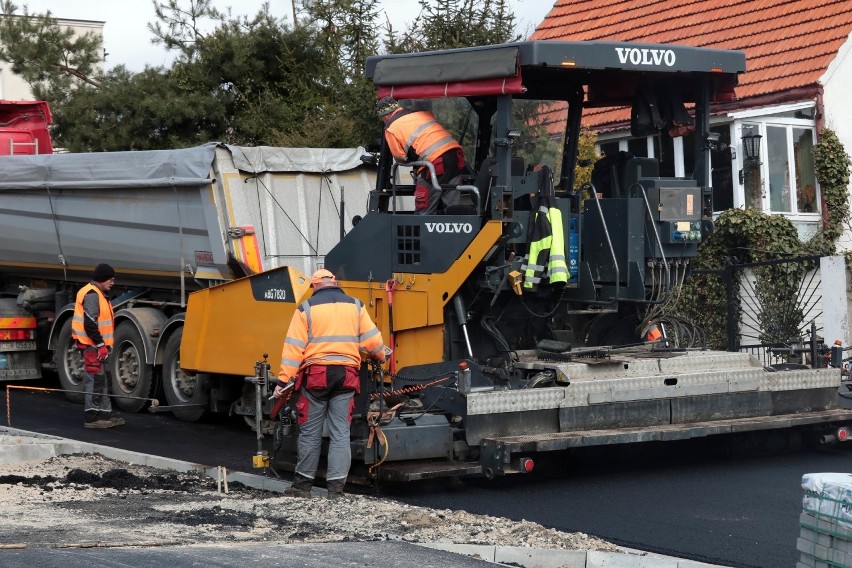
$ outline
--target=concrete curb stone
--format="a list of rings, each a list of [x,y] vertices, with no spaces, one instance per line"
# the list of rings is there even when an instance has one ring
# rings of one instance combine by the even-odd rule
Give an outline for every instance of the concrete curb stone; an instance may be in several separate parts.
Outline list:
[[[422,546],[475,557],[494,563],[529,568],[726,568],[715,565],[628,549],[621,553],[548,549],[533,549],[522,547],[441,543],[429,543]]]

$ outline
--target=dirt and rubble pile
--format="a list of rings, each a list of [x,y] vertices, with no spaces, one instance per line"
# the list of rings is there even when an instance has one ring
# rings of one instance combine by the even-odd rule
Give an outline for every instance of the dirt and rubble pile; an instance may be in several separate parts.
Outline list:
[[[0,501],[4,513],[0,517],[0,546],[83,546],[192,544],[218,542],[278,542],[289,543],[394,540],[422,543],[466,543],[562,549],[618,550],[614,545],[581,533],[564,533],[530,522],[472,514],[463,511],[428,509],[374,496],[351,495],[335,500],[321,498],[301,499],[255,490],[231,482],[228,494],[218,492],[216,481],[200,474],[171,472],[111,460],[99,455],[65,455],[45,461],[0,465]]]

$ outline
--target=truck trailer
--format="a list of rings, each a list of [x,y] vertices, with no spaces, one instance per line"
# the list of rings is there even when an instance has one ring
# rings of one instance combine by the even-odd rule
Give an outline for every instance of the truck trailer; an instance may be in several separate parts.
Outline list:
[[[72,400],[82,400],[82,360],[69,333],[75,293],[90,280],[94,266],[104,261],[114,267],[118,276],[112,300],[116,315],[115,346],[107,366],[119,408],[132,412],[150,406],[160,390],[165,399],[159,408],[172,408],[177,416],[194,421],[208,411],[226,412],[240,395],[243,375],[251,374],[260,352],[279,350],[289,317],[273,309],[294,302],[307,288],[305,273],[311,273],[329,250],[351,227],[351,218],[366,212],[367,198],[375,178],[375,168],[361,161],[364,149],[314,149],[252,148],[212,144],[181,150],[4,156],[0,162],[0,224],[3,228],[0,267],[0,381],[41,378],[44,368],[55,368],[61,387]],[[209,331],[230,338],[228,348],[195,368],[196,373],[174,372],[165,380],[160,368],[176,369],[189,296],[194,292],[257,274],[250,284],[268,288],[257,292],[261,310],[244,305],[242,317],[251,317],[251,330],[235,338],[227,333],[228,322]],[[185,361],[193,360],[192,351],[185,347]],[[229,291],[217,296],[227,303]]]

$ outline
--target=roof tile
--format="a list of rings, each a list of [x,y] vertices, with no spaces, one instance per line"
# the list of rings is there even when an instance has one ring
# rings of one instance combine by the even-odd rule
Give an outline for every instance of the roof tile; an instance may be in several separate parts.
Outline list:
[[[746,73],[741,76],[736,92],[739,99],[776,94],[787,90],[816,85],[852,31],[852,0],[558,0],[530,39],[543,39],[580,41],[601,40],[683,44],[692,46],[744,50],[747,56]],[[595,126],[626,119],[625,109],[594,109],[587,112],[586,125]]]

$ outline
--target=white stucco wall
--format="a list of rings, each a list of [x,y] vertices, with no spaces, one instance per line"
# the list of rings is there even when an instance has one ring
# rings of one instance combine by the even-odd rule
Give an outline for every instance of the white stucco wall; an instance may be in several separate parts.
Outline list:
[[[852,90],[852,39],[848,38],[828,67],[824,75],[819,79],[824,88],[823,100],[824,104],[825,126],[835,131],[848,153],[852,154],[852,104],[848,101]],[[848,228],[838,244],[838,252],[852,251],[852,233]],[[852,194],[852,183],[850,183],[850,194]]]
[[[821,286],[824,337],[827,344],[831,345],[838,339],[842,341],[844,345],[849,346],[849,313],[847,307],[847,274],[844,257],[840,256],[822,257],[820,264]]]

